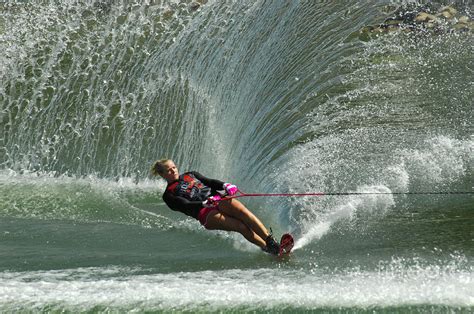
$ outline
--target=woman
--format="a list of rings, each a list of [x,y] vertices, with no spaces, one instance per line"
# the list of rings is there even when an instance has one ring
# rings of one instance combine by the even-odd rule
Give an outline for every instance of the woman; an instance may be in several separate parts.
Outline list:
[[[213,230],[220,230],[240,232],[247,240],[256,245],[266,252],[277,255],[279,252],[279,245],[258,218],[236,199],[232,199],[224,200],[221,196],[236,194],[238,190],[236,186],[232,184],[213,179],[206,178],[197,172],[187,172],[180,175],[176,166],[172,160],[167,159],[163,159],[155,162],[152,167],[151,171],[154,176],[158,175],[165,179],[168,184],[163,195],[163,200],[172,210],[179,211],[198,220],[206,229]]]

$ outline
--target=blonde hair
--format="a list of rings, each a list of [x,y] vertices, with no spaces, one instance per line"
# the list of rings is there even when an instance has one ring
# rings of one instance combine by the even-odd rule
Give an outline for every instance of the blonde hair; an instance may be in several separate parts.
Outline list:
[[[165,170],[165,164],[168,162],[173,161],[170,159],[162,159],[154,162],[150,170],[152,175],[155,176],[161,175],[164,174]]]

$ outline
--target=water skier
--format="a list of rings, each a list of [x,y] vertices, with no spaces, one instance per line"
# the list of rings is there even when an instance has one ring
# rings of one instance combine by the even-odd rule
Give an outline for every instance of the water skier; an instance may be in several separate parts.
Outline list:
[[[268,231],[260,220],[238,200],[234,199],[222,200],[222,196],[230,195],[231,196],[237,193],[238,189],[235,185],[214,179],[207,178],[199,173],[194,171],[183,173],[181,176],[176,166],[172,160],[167,159],[163,159],[155,162],[152,167],[151,171],[154,176],[158,175],[165,179],[168,184],[162,198],[171,210],[179,211],[198,220],[207,230],[217,230],[234,231],[240,233],[249,241],[258,246],[263,250],[275,255],[279,255],[279,244]]]

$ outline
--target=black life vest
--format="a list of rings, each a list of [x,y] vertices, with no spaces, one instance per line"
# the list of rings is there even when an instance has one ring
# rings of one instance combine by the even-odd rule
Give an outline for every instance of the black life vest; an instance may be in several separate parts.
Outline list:
[[[180,176],[178,180],[172,183],[167,186],[166,190],[172,193],[173,195],[183,197],[191,201],[204,201],[211,196],[212,191],[210,187],[206,186],[191,173],[185,173]]]

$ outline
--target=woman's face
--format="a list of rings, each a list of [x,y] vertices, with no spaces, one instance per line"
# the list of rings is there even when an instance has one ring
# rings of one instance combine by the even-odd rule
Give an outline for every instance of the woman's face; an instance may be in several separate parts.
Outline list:
[[[166,181],[171,182],[178,180],[179,176],[179,173],[177,168],[173,161],[169,161],[164,164],[164,169],[165,167],[164,173],[160,175],[166,180]]]

